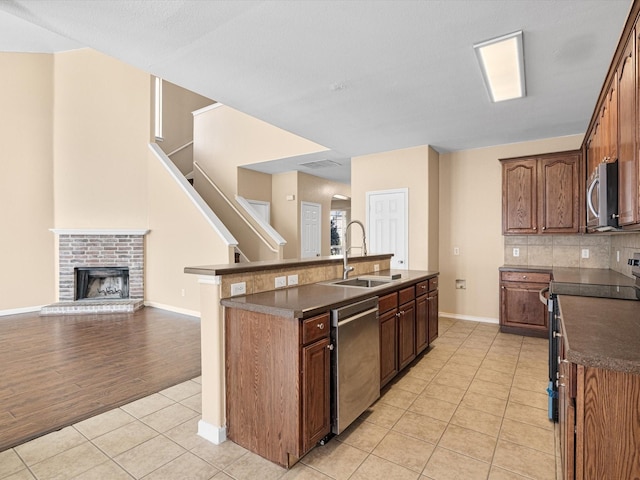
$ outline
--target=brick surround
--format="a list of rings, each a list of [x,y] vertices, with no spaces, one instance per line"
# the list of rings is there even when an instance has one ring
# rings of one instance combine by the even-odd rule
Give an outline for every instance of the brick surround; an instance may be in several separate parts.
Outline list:
[[[75,277],[74,268],[79,267],[129,267],[129,299],[144,299],[144,234],[74,234],[60,233],[59,238],[59,301],[75,301]]]

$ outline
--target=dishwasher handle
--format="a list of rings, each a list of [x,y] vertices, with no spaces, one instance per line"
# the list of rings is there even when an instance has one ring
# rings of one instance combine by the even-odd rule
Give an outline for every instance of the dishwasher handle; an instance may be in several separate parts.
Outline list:
[[[355,315],[351,316],[339,321],[337,324],[338,328],[348,324],[354,321],[356,321],[362,318],[378,312],[378,308],[376,307],[359,313]]]

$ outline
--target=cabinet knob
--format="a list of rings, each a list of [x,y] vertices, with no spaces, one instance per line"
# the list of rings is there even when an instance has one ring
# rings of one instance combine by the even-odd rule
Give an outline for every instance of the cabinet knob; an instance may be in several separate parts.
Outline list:
[[[561,333],[554,331],[553,332],[553,336],[554,338],[558,337],[562,337],[563,335]]]
[[[394,315],[399,318],[401,315],[401,313],[399,312]]]
[[[318,325],[317,323],[317,328],[321,330],[324,329],[324,323],[319,323]]]
[[[426,289],[426,285],[422,285],[421,287],[423,290]]]
[[[536,229],[537,231],[537,227],[533,227],[534,232]]]
[[[543,225],[542,230],[546,230],[546,226],[544,226]]]
[[[329,344],[327,347],[327,349],[331,350],[332,351],[334,350],[334,346],[333,344]]]
[[[522,278],[524,279],[527,279],[527,276],[525,275],[524,274]]]

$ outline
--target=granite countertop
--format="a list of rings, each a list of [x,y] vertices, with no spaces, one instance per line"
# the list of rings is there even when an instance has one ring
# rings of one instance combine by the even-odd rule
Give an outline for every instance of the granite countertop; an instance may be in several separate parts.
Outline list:
[[[394,270],[386,270],[375,274],[359,275],[369,277],[378,275],[382,277],[400,273],[401,278],[379,287],[371,288],[348,287],[319,283],[268,291],[254,294],[227,298],[220,300],[223,306],[273,315],[288,318],[307,318],[326,311],[331,308],[345,305],[363,299],[382,295],[407,285],[438,275],[438,271]]]
[[[567,357],[568,361],[586,366],[601,368],[628,373],[640,374],[640,301],[567,295],[559,294],[558,299]],[[504,265],[499,271],[534,272],[549,272],[553,275],[551,284],[553,290],[553,284],[594,285],[618,287],[635,285],[634,279],[610,269],[573,268],[541,266],[514,266]]]
[[[587,268],[556,267],[548,266],[525,266],[503,265],[498,271],[531,272],[553,273],[552,283],[563,283],[620,286],[634,286],[635,280],[614,270],[609,269]]]
[[[587,366],[608,369],[627,373],[640,374],[640,302],[636,301],[562,295],[558,297],[567,358],[571,362]]]

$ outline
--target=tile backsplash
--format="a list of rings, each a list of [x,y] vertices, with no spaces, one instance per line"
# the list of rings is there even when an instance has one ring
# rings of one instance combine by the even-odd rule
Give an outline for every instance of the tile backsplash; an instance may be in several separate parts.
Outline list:
[[[595,268],[610,268],[631,277],[631,267],[627,265],[627,260],[632,257],[633,253],[640,251],[640,233],[616,233],[612,234],[556,235],[504,236],[504,263],[508,265]],[[582,250],[587,248],[590,258],[582,258]],[[514,248],[519,250],[519,256],[514,256]],[[616,260],[618,251],[620,260]]]

